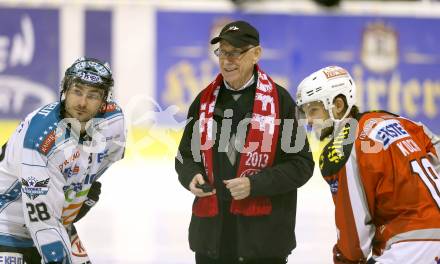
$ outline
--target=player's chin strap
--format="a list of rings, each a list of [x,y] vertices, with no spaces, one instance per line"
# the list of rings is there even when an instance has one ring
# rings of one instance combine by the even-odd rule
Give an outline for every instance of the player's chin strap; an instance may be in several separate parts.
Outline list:
[[[352,108],[352,107],[347,108],[345,113],[344,114],[340,119],[336,119],[333,114],[332,108],[334,107],[334,104],[332,104],[326,109],[328,113],[331,120],[333,121],[334,125],[334,131],[339,131],[339,129],[341,126],[341,125],[345,124],[344,120],[349,114]]]

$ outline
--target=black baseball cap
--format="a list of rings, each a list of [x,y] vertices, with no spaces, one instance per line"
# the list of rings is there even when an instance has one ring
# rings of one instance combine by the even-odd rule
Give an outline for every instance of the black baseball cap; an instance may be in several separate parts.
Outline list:
[[[224,26],[219,35],[210,41],[211,44],[215,44],[222,40],[229,42],[233,46],[239,48],[249,45],[258,46],[259,44],[259,34],[256,28],[244,21],[234,21]]]

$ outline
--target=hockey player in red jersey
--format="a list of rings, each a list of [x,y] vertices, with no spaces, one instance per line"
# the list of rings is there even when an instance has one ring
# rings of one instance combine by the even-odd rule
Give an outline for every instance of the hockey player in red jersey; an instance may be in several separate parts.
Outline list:
[[[413,264],[426,263],[435,263],[440,257],[440,184],[439,169],[440,139],[422,125],[406,118],[383,111],[360,113],[355,103],[356,87],[349,73],[341,67],[331,66],[319,70],[311,74],[300,83],[297,94],[297,103],[310,123],[319,129],[320,138],[331,137],[330,141],[324,148],[318,161],[323,176],[330,186],[335,206],[335,220],[337,231],[337,242],[333,249],[333,263],[368,263],[376,263],[386,264],[397,263]]]

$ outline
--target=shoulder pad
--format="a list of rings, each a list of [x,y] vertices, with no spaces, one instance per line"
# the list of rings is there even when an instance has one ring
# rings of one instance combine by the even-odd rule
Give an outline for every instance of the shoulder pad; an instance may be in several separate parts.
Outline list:
[[[56,102],[43,107],[31,118],[28,129],[27,129],[24,141],[24,148],[36,150],[45,155],[51,150],[54,145],[55,141],[55,131],[59,121],[60,121],[60,104]]]

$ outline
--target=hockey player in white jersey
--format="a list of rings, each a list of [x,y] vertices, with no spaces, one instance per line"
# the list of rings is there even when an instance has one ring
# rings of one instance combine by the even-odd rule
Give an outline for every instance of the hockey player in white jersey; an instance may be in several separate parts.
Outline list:
[[[100,184],[97,180],[113,162],[123,158],[126,136],[123,112],[111,97],[111,90],[113,86],[113,80],[110,68],[99,60],[88,58],[80,58],[67,69],[61,85],[60,101],[44,106],[30,114],[22,121],[6,144],[1,148],[0,155],[0,259],[7,263],[25,263],[29,264],[48,263],[91,263],[76,233],[73,223],[83,216],[98,199],[100,191]]]

